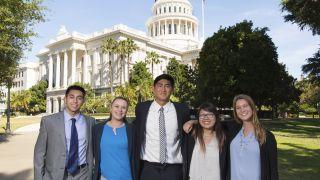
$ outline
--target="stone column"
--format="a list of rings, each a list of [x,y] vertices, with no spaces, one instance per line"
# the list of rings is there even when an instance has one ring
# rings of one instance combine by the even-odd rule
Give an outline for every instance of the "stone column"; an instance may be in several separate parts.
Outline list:
[[[61,97],[61,110],[64,110],[65,108],[65,104],[64,97]]]
[[[76,49],[72,49],[72,55],[71,70],[71,84],[75,83],[76,81]]]
[[[49,97],[47,97],[46,102],[46,112],[47,114],[51,114],[52,113],[51,110],[51,101]]]
[[[57,97],[54,97],[53,100],[53,113],[54,113],[58,112],[58,108],[59,104],[58,106],[58,101]]]
[[[156,30],[155,27],[155,23],[153,22],[152,26],[153,24],[153,37],[154,37],[156,33],[155,34]]]
[[[60,55],[59,51],[56,55],[56,84],[55,88],[58,89],[60,88],[60,72],[61,74],[60,69]]]
[[[66,88],[67,88],[68,84],[68,55],[66,50],[64,53],[64,69],[63,73],[64,71],[63,76],[64,74],[63,81],[63,87]]]
[[[168,30],[167,24],[167,20],[165,18],[165,25],[164,34],[167,34],[167,28]]]
[[[53,80],[53,63],[52,54],[49,54],[49,62],[48,64],[49,68],[48,66],[49,71],[48,80],[48,89],[49,91],[52,90]]]
[[[161,35],[161,25],[160,27],[161,22],[159,20],[158,23],[158,35]]]
[[[88,68],[89,54],[88,56],[86,49],[85,51],[83,63],[83,83],[89,83],[88,80]]]
[[[99,53],[97,50],[95,50],[93,56],[92,66],[93,86],[96,87],[97,87],[97,86],[99,83],[98,71],[97,62],[98,62],[100,58]]]
[[[192,37],[194,37],[193,24],[193,22],[189,23],[191,24],[191,33]]]
[[[181,29],[180,31],[181,23],[181,19],[179,19],[178,27],[178,31],[177,34],[181,34]]]

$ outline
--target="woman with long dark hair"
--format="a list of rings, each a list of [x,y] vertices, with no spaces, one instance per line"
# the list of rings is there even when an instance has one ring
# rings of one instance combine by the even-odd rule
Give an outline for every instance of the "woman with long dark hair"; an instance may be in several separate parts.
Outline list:
[[[211,103],[207,103],[200,104],[199,110],[198,117],[198,124],[195,124],[192,132],[188,134],[187,141],[187,154],[188,156],[187,161],[188,169],[187,175],[187,179],[194,180],[224,180],[226,176],[226,152],[225,143],[226,137],[222,129],[222,128],[218,112],[215,106]]]

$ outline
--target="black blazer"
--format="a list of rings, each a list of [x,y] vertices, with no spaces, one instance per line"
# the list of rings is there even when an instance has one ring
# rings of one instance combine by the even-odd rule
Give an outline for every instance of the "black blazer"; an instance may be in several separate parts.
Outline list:
[[[93,141],[93,149],[94,161],[93,180],[100,180],[101,172],[100,166],[101,158],[101,153],[100,144],[104,126],[110,119],[107,120],[107,121],[97,124],[93,127],[93,137],[92,135]],[[134,141],[134,125],[129,123],[126,123],[126,130],[128,142],[128,153],[130,162],[131,172],[133,180],[134,180],[138,179],[136,177],[134,165],[134,151],[133,147]]]
[[[192,133],[189,133],[187,136],[187,168],[185,176],[186,176],[185,179],[189,180],[190,164],[191,164],[192,156],[195,144],[195,140],[192,136]],[[226,161],[227,148],[225,147],[228,145],[224,144],[223,148],[220,150],[219,151],[220,154],[219,155],[220,173],[220,180],[226,180],[226,175],[227,169],[226,171],[227,166]],[[195,124],[193,129],[195,129],[195,126],[199,126]]]
[[[270,131],[266,130],[266,142],[260,146],[260,152],[261,174],[261,180],[278,180],[278,173],[277,152],[277,144],[274,136]],[[227,179],[230,180],[231,178],[231,172],[230,145],[232,141],[241,129],[242,128],[241,124],[238,123],[233,120],[234,121],[230,121],[225,124],[228,132],[227,138],[228,148],[228,152],[227,160],[228,168]]]
[[[138,176],[139,178],[142,168],[140,159],[140,155],[142,148],[145,148],[146,128],[146,123],[149,110],[150,107],[153,101],[148,101],[137,104],[135,112],[136,118],[134,122],[135,126],[135,162],[136,172],[138,172]],[[184,171],[183,173],[185,174],[186,166],[186,147],[184,137],[185,139],[185,134],[183,130],[183,124],[190,119],[189,116],[189,111],[188,107],[184,104],[178,103],[173,102],[174,106],[176,110],[178,123],[178,131],[179,129],[178,137],[180,140],[180,144],[183,161]]]

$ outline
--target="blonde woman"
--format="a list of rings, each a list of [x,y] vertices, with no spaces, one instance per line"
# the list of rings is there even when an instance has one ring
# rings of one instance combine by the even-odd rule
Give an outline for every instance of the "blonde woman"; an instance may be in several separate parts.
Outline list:
[[[256,107],[251,97],[247,95],[241,94],[234,97],[233,104],[233,112],[235,120],[234,126],[229,126],[229,130],[230,156],[230,162],[229,175],[232,180],[278,180],[277,157],[277,147],[274,135],[263,127],[258,118]]]

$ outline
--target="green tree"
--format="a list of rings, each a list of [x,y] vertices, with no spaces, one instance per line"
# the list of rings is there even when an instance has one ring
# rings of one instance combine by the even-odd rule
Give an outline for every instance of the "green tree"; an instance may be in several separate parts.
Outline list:
[[[287,88],[279,87],[283,85],[278,82],[294,84],[293,78],[291,79],[285,70],[283,65],[279,64],[275,45],[267,34],[267,28],[254,28],[251,21],[244,21],[227,28],[222,28],[211,37],[206,40],[200,54],[198,61],[198,73],[197,84],[198,94],[200,102],[207,100],[214,102],[220,107],[231,107],[233,96],[240,93],[246,93],[253,97],[260,109],[262,105],[271,106],[277,104],[282,103],[284,99],[279,99],[280,96],[286,93]],[[287,81],[281,81],[281,78],[285,78]],[[290,84],[286,86],[292,87]],[[294,99],[290,98],[291,102]]]
[[[196,83],[196,75],[194,70],[190,67],[186,65],[182,64],[179,63],[176,59],[177,58],[170,58],[169,61],[167,68],[167,73],[171,75],[174,78],[175,82],[175,90],[173,94],[174,96],[178,98],[179,101],[186,102],[190,105],[195,103]]]
[[[147,55],[145,61],[147,64],[151,64],[151,71],[152,77],[154,77],[154,73],[153,72],[154,66],[155,64],[159,64],[161,62],[160,59],[160,55],[155,52],[156,51],[150,51],[152,52],[147,52]]]
[[[284,17],[284,18],[286,22],[290,21],[290,22],[298,24],[302,30],[306,28],[310,29],[311,30],[313,34],[317,34],[320,35],[320,20],[319,16],[320,8],[320,1],[318,0],[282,0],[281,2],[282,10],[283,12],[287,12],[287,13]]]
[[[127,73],[129,81],[130,79],[130,74],[131,54],[138,49],[138,47],[136,43],[130,38],[126,38],[128,39],[125,41],[126,46],[125,51],[127,59],[127,67],[128,71]]]
[[[108,39],[104,39],[102,44],[101,47],[102,51],[104,54],[108,54],[109,59],[108,62],[109,72],[110,82],[110,89],[112,95],[113,93],[113,76],[114,72],[113,68],[112,59],[114,59],[114,55],[117,51],[117,46],[118,42],[115,40],[111,38],[106,38]]]
[[[0,68],[0,84],[6,83],[8,79],[12,78],[15,73],[17,65],[19,61],[23,55],[23,51],[29,48],[31,44],[30,38],[36,34],[33,29],[35,24],[44,21],[44,15],[43,13],[45,8],[41,6],[42,0],[30,0],[26,1],[22,0],[2,0],[0,3]]]
[[[18,91],[11,94],[12,107],[17,111],[24,112],[28,114],[29,114],[30,110],[29,108],[29,104],[31,99],[31,95],[30,91],[26,90],[21,90],[23,91]]]
[[[300,96],[300,104],[301,108],[304,112],[308,114],[312,114],[312,113],[316,114],[317,112],[316,113],[320,100],[320,88],[318,84],[315,84],[308,79],[304,79],[302,80],[297,82],[296,85],[301,91],[302,92]]]
[[[305,73],[303,74],[308,74],[308,77],[309,79],[312,83],[320,85],[320,48],[314,55],[312,58],[308,58],[307,60],[307,64],[306,64],[302,66],[302,71]]]
[[[31,98],[29,104],[30,113],[37,114],[37,113],[41,113],[46,111],[46,92],[48,85],[47,81],[41,80],[43,81],[39,81],[36,85],[32,86],[29,90],[31,95]]]
[[[130,85],[134,87],[136,92],[137,102],[140,102],[145,101],[152,98],[152,93],[151,89],[153,81],[152,76],[148,70],[147,68],[147,64],[144,62],[137,62],[133,67],[131,72]]]

